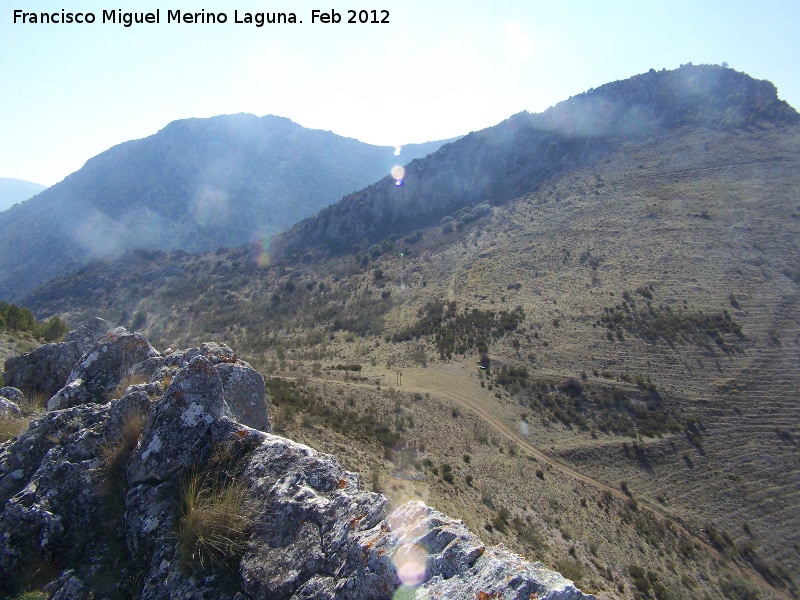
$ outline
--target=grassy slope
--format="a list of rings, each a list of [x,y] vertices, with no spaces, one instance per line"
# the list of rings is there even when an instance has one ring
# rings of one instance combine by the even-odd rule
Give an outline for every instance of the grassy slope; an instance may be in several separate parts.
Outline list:
[[[374,470],[391,496],[419,495],[478,529],[509,512],[523,521],[481,533],[565,570],[602,597],[630,597],[634,584],[630,564],[650,569],[674,597],[739,597],[726,582],[737,580],[726,568],[755,562],[773,581],[800,570],[800,470],[797,459],[800,315],[796,277],[800,263],[800,130],[751,134],[682,131],[652,143],[626,147],[592,169],[575,172],[447,237],[432,229],[402,258],[390,252],[362,268],[349,258],[255,270],[246,252],[189,258],[166,284],[134,277],[93,288],[82,310],[79,298],[55,295],[38,310],[63,311],[67,301],[75,318],[96,313],[124,321],[140,310],[148,314],[143,329],[158,343],[175,347],[213,337],[227,341],[269,374],[308,378],[307,386],[340,410],[372,408],[389,422],[398,414],[413,415],[414,425],[403,433],[412,450],[383,461],[378,442],[332,431],[314,414],[284,420],[285,432],[334,453],[360,472],[369,485]],[[391,344],[385,337],[414,323],[419,309],[430,299],[456,300],[461,308],[508,309],[521,305],[527,314],[522,330],[491,345],[493,365],[526,365],[533,377],[555,381],[585,373],[587,386],[613,385],[635,396],[638,387],[625,379],[648,376],[679,419],[699,419],[696,439],[682,433],[638,440],[588,431],[565,425],[501,388],[482,387],[475,355],[440,361],[431,339]],[[745,338],[725,337],[731,351],[689,343],[648,342],[631,333],[610,341],[596,321],[628,291],[647,285],[654,290],[653,304],[709,315],[726,311],[741,325]],[[635,512],[619,492],[604,501],[603,488],[579,480],[557,465],[573,469],[617,491],[623,479],[640,506]],[[364,364],[363,381],[344,381],[343,373],[315,369],[344,362]],[[334,316],[346,319],[370,312],[362,336],[332,327]],[[453,466],[454,484],[447,483],[420,463],[427,457],[437,469],[445,462]],[[676,522],[669,530],[648,518],[647,505]],[[549,466],[542,453],[532,459],[525,443],[546,454],[557,466]],[[690,549],[701,541],[717,545],[727,558],[708,548]],[[403,392],[394,391],[397,370],[404,371]],[[142,274],[165,260],[138,265]],[[383,269],[383,278],[376,281],[373,269]],[[677,523],[697,537],[693,542]],[[522,437],[523,416],[529,428]]]

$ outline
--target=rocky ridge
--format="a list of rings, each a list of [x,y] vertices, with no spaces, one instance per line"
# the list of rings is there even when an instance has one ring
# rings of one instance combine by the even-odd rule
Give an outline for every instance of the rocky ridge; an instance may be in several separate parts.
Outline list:
[[[316,253],[349,251],[365,239],[374,244],[391,235],[402,236],[415,229],[433,225],[467,207],[483,204],[501,205],[536,190],[543,183],[571,171],[598,163],[625,142],[639,142],[658,137],[686,126],[728,131],[797,123],[800,115],[778,96],[776,86],[726,67],[686,64],[675,70],[653,71],[610,83],[571,98],[539,114],[520,113],[490,128],[470,134],[406,166],[402,180],[389,177],[348,196],[276,236],[272,248],[290,257],[307,257]]]
[[[332,456],[270,433],[263,378],[226,345],[206,343],[197,348],[159,353],[140,335],[98,320],[70,334],[67,341],[7,361],[5,379],[26,384],[26,393],[40,393],[60,381],[63,386],[50,397],[47,413],[30,423],[28,430],[0,446],[0,592],[11,596],[27,589],[43,589],[52,599],[119,598],[365,598],[589,598],[560,575],[498,547],[487,547],[461,523],[417,501],[390,510],[385,496],[361,490],[357,474],[345,471]],[[204,546],[197,529],[190,530],[190,504],[215,491],[241,491],[242,540],[216,538]],[[2,388],[9,401],[25,399],[17,388]],[[83,351],[66,375],[63,368],[77,350]],[[199,496],[186,484],[200,481]]]

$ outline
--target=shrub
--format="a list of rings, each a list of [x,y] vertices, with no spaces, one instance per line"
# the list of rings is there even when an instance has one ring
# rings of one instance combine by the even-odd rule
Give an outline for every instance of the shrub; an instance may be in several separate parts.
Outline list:
[[[555,566],[557,571],[559,571],[564,577],[578,583],[584,576],[584,569],[579,561],[565,557],[557,561]]]

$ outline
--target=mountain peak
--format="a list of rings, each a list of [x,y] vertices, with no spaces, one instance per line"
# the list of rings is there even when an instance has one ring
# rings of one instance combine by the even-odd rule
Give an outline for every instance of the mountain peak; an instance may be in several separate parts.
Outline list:
[[[287,256],[298,256],[313,251],[346,251],[365,238],[374,244],[389,235],[403,235],[413,229],[430,224],[465,207],[483,203],[498,205],[529,193],[546,180],[569,170],[594,164],[626,141],[640,141],[668,134],[686,126],[726,131],[765,126],[784,126],[800,122],[800,115],[778,96],[774,85],[724,67],[684,65],[678,69],[649,72],[596,88],[562,102],[539,114],[519,113],[497,125],[468,135],[407,167],[401,187],[390,177],[348,197],[280,235],[275,246]]]

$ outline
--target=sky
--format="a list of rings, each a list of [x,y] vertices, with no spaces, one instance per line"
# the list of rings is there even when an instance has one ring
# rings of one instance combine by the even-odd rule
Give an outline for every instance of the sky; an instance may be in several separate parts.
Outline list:
[[[244,112],[281,115],[309,128],[322,129],[373,144],[392,145],[449,138],[489,127],[523,110],[538,112],[588,89],[650,70],[674,69],[685,63],[722,64],[776,84],[780,97],[800,109],[800,0],[739,1],[519,0],[363,0],[317,2],[305,0],[0,0],[0,176],[52,185],[83,166],[88,159],[117,144],[152,135],[174,120]],[[14,12],[94,13],[93,24],[14,23]],[[103,21],[103,10],[147,12],[160,8],[160,23],[125,25]],[[227,23],[167,23],[167,11],[225,13]],[[295,13],[298,24],[235,24],[237,10],[241,21],[247,13]],[[340,23],[311,22],[314,9],[341,15]],[[351,11],[381,20],[388,14],[388,23],[347,23]]]

